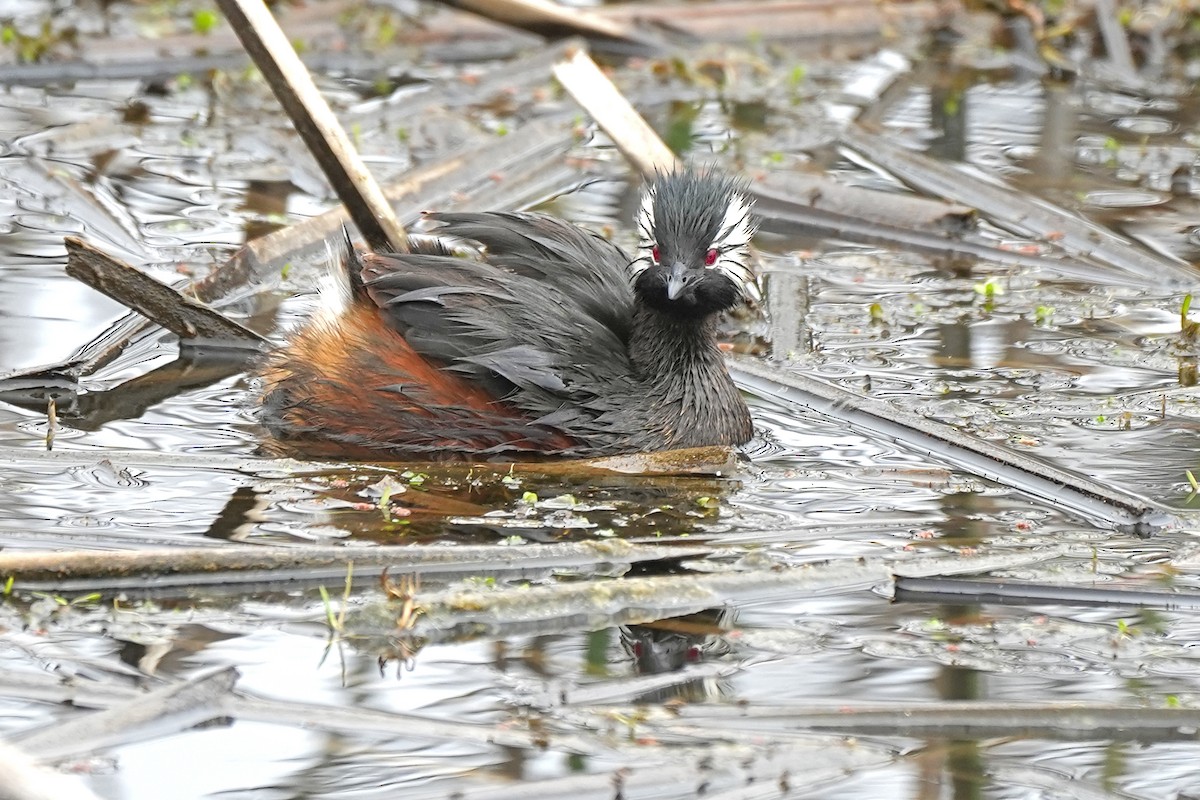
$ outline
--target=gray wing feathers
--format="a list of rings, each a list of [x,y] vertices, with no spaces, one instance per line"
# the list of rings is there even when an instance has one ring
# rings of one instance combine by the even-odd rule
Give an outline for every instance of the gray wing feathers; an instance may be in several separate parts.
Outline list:
[[[442,223],[439,233],[479,243],[485,247],[487,261],[513,273],[532,278],[572,298],[585,312],[625,338],[632,312],[633,297],[627,270],[630,260],[618,247],[602,237],[549,215],[530,213],[441,213],[428,215],[430,219]]]
[[[423,253],[364,255],[362,273],[366,292],[415,351],[475,380],[497,395],[538,417],[571,426],[573,432],[590,428],[607,409],[604,397],[629,390],[633,373],[625,346],[634,302],[625,273],[627,259],[612,243],[549,216],[530,214],[440,214],[431,216],[444,224],[439,232],[474,241],[486,247],[480,261]]]

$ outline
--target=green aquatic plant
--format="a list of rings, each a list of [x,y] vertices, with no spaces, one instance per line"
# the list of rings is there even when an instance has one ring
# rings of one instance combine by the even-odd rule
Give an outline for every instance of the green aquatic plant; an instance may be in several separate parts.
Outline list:
[[[353,583],[353,563],[348,561],[341,606],[335,613],[329,593],[324,585],[318,586],[318,591],[322,599],[326,620],[331,636],[340,635],[345,627],[345,618]]]
[[[196,9],[192,15],[192,27],[194,32],[202,35],[206,35],[212,32],[216,27],[220,20],[220,16],[214,9]]]
[[[1185,295],[1181,303],[1180,310],[1180,330],[1181,338],[1185,341],[1191,342],[1195,341],[1200,330],[1200,322],[1190,320],[1188,316],[1192,302],[1192,294]]]
[[[992,312],[994,309],[996,296],[1004,294],[1003,287],[997,278],[993,277],[989,277],[983,282],[974,284],[973,289],[976,295],[982,299],[981,307],[986,312]]]
[[[22,31],[10,22],[0,27],[0,43],[14,50],[18,61],[26,63],[42,62],[58,45],[73,43],[76,37],[75,29],[55,30],[48,18],[35,33],[30,34]]]
[[[39,599],[48,600],[61,607],[76,607],[94,604],[100,600],[102,596],[99,592],[95,592],[69,599],[62,595],[39,592],[33,592],[32,596]]]

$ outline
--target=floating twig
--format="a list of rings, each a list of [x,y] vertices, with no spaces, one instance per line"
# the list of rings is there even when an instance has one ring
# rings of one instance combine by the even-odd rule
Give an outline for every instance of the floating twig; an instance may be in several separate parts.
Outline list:
[[[428,641],[442,641],[467,635],[490,637],[598,629],[614,625],[642,623],[701,611],[733,601],[782,595],[790,597],[826,591],[884,587],[889,592],[893,574],[881,563],[844,560],[798,566],[778,566],[773,568],[595,580],[520,588],[455,589],[421,594],[418,599],[424,613],[407,634]],[[380,644],[388,647],[387,639],[397,633],[395,604],[385,603],[359,608],[346,623],[349,633],[364,637],[384,637]]]
[[[885,401],[856,394],[836,386],[742,357],[729,360],[731,372],[739,385],[790,408],[806,408],[845,423],[862,432],[896,442],[944,463],[1035,496],[1052,506],[1080,514],[1095,524],[1146,533],[1177,525],[1180,521],[1173,513],[1131,493],[1125,492],[966,434],[950,426],[926,418]]]
[[[928,602],[1009,605],[1061,605],[1103,607],[1151,608],[1166,610],[1200,609],[1200,592],[1125,588],[1106,586],[1049,585],[1025,582],[971,579],[898,577],[895,586],[895,600],[905,602]]]
[[[597,14],[615,19],[660,26],[689,35],[705,42],[744,42],[749,35],[766,41],[785,40],[793,47],[799,43],[820,41],[825,49],[836,46],[838,38],[845,39],[851,47],[858,48],[871,36],[894,35],[898,28],[922,29],[944,23],[949,6],[923,0],[901,3],[880,4],[861,0],[751,0],[747,2],[715,2],[687,6],[685,11],[673,3],[654,3],[630,2],[596,8]]]
[[[1019,736],[1036,739],[1050,738],[1074,740],[1165,738],[1194,740],[1200,712],[1193,708],[1149,707],[1141,705],[1074,702],[1021,703],[1012,701],[868,702],[840,699],[834,702],[748,704],[682,704],[670,714],[645,723],[647,735],[667,737],[736,738],[748,736],[760,737],[765,726],[783,740],[793,735],[808,736],[813,730],[892,736],[927,736],[931,734],[948,738],[980,738]],[[622,706],[602,706],[592,709],[592,714],[607,717],[635,710]]]
[[[580,36],[599,49],[614,51],[629,55],[650,55],[664,53],[667,49],[665,43],[648,33],[645,28],[638,28],[622,21],[606,18],[579,7],[568,8],[546,0],[441,0],[444,4],[479,15],[496,22],[553,39]]]
[[[978,213],[971,207],[923,197],[911,193],[882,191],[843,184],[825,175],[789,171],[764,172],[754,183],[755,190],[768,192],[818,210],[859,219],[865,222],[883,223],[897,228],[920,230],[937,234],[960,234],[977,226]]]
[[[638,113],[583,49],[577,48],[553,68],[554,75],[575,100],[597,123],[613,141],[624,156],[643,176],[650,177],[657,171],[670,171],[678,162],[675,156],[656,133]]]
[[[230,692],[239,676],[235,668],[227,667],[200,675],[182,683],[155,690],[110,708],[54,723],[50,727],[15,737],[15,742],[24,750],[44,760],[54,760],[87,753],[115,744],[133,741],[145,737],[144,728],[149,724],[167,720],[182,730],[219,715],[221,711],[220,700]],[[155,725],[154,736],[163,732]]]
[[[404,462],[400,469],[447,477],[510,475],[522,478],[535,476],[554,477],[598,478],[604,476],[638,475],[722,477],[735,476],[738,470],[737,452],[730,447],[714,446],[578,460],[551,460],[532,462],[446,462],[424,463]],[[338,462],[181,452],[176,453],[145,450],[104,449],[102,456],[93,451],[56,450],[52,451],[0,448],[0,469],[27,469],[34,465],[56,464],[64,468],[77,466],[90,467],[102,461],[123,466],[189,468],[205,470],[225,470],[263,476],[290,476],[336,472],[346,466]],[[397,464],[384,462],[368,463],[357,461],[354,470],[377,470],[381,475],[397,472]]]
[[[202,304],[185,296],[133,267],[106,254],[76,237],[65,237],[68,254],[67,273],[75,278],[163,326],[185,340],[233,346],[263,347],[267,342],[263,337]]]
[[[879,244],[937,256],[995,263],[1032,269],[1044,275],[1115,285],[1128,285],[1129,273],[1110,266],[1048,258],[990,246],[955,236],[896,226],[885,222],[867,220],[856,214],[845,214],[806,205],[770,187],[753,185],[749,188],[756,199],[755,211],[762,221],[761,228],[766,231],[783,232],[801,231],[810,235],[820,235],[867,244]]]
[[[510,577],[568,569],[619,571],[630,563],[704,556],[710,549],[703,546],[681,547],[631,544],[617,538],[593,542],[575,542],[515,547],[499,545],[355,548],[310,546],[300,547],[252,546],[222,548],[167,548],[132,551],[0,552],[0,578],[12,578],[15,589],[67,591],[101,588],[107,589],[243,583],[316,582],[344,576],[348,564],[353,563],[357,576],[379,575],[386,568],[391,575],[417,573],[449,579],[483,575]]]
[[[966,204],[978,209],[987,218],[1021,235],[1033,235],[1077,257],[1112,266],[1143,282],[1172,286],[1193,286],[1200,282],[1200,277],[1193,268],[1179,260],[1161,256],[1137,245],[1106,228],[1041,199],[1011,189],[997,180],[965,174],[962,170],[902,147],[885,137],[851,126],[841,131],[840,142],[866,159],[884,168],[906,183],[926,193]]]

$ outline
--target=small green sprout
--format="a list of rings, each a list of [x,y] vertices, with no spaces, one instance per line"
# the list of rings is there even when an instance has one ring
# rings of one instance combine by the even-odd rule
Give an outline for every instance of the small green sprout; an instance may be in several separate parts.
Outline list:
[[[382,18],[376,31],[375,40],[377,44],[381,46],[389,44],[395,39],[398,34],[398,30],[392,18],[389,15]]]
[[[1187,340],[1194,340],[1200,332],[1200,322],[1190,320],[1188,316],[1192,302],[1192,295],[1189,293],[1183,297],[1180,309],[1180,320],[1181,336]]]
[[[336,631],[336,617],[328,591],[324,585],[319,585],[318,590],[321,597],[325,613],[327,625],[331,632]]]
[[[416,486],[420,486],[424,484],[428,478],[428,475],[421,473],[416,473],[407,470],[401,473],[401,477],[408,481],[409,485]]]
[[[1003,294],[1003,289],[998,280],[994,277],[989,277],[985,282],[975,284],[973,288],[976,294],[980,295],[989,301],[993,300],[995,296]]]
[[[194,32],[202,35],[206,35],[212,32],[219,22],[220,18],[216,11],[209,9],[198,9],[193,12],[192,19],[192,25]]]
[[[350,599],[353,583],[353,562],[347,562],[347,570],[342,599],[341,608],[335,613],[329,593],[323,585],[317,587],[323,603],[327,623],[331,634],[337,634],[344,630],[346,610]]]

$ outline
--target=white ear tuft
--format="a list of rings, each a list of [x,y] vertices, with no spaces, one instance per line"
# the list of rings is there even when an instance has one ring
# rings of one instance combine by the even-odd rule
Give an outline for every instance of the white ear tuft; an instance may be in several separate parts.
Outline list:
[[[646,188],[642,195],[642,199],[635,217],[635,226],[638,236],[638,248],[635,259],[630,265],[630,278],[634,279],[648,268],[653,262],[652,250],[656,243],[654,239],[655,221],[655,192],[652,185]]]
[[[731,195],[729,205],[722,220],[716,240],[711,245],[721,253],[721,257],[714,266],[737,284],[744,298],[755,301],[761,300],[761,293],[752,263],[753,257],[749,246],[757,227],[751,215],[752,201],[743,193],[737,192]]]
[[[747,246],[756,232],[756,226],[750,214],[752,203],[745,194],[738,192],[731,195],[729,205],[722,220],[715,245],[724,248],[735,248]]]

